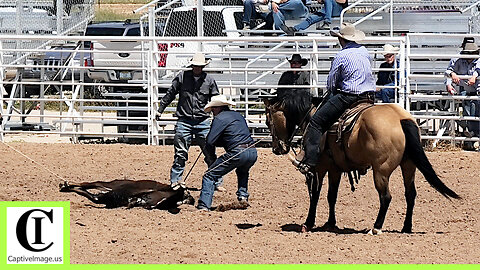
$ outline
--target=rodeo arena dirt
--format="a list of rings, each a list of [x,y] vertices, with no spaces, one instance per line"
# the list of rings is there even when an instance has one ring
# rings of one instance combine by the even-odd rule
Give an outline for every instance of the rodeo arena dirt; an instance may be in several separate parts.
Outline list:
[[[293,28],[300,20],[289,20],[278,30],[266,29],[267,16],[242,23],[243,1],[204,1],[205,20],[221,20],[204,29],[186,26],[203,20],[194,20],[198,1],[162,0],[136,6],[141,21],[92,23],[99,0],[0,0],[0,145],[0,201],[70,201],[70,264],[480,264],[480,110],[467,113],[467,104],[480,104],[480,89],[463,96],[445,88],[446,71],[451,59],[480,58],[478,46],[471,43],[480,44],[480,1],[475,0],[358,0],[342,1],[345,12],[303,30]],[[380,71],[390,71],[394,82],[383,85],[372,83],[367,99],[373,104],[373,90],[392,90],[393,95],[372,107],[404,113],[397,122],[408,122],[417,152],[408,152],[405,132],[389,141],[382,134],[362,133],[374,143],[357,144],[355,149],[364,154],[373,149],[394,157],[386,146],[396,144],[396,162],[378,158],[376,176],[396,166],[387,185],[393,199],[388,207],[388,196],[379,196],[388,173],[374,180],[371,168],[355,183],[342,173],[336,207],[336,227],[324,226],[329,217],[328,190],[330,186],[328,176],[323,178],[314,227],[305,229],[310,201],[306,178],[283,153],[273,152],[275,140],[299,141],[297,126],[302,127],[316,100],[324,94],[332,61],[341,49],[337,38],[355,34],[359,28],[366,33],[365,54],[373,58],[370,73],[376,78]],[[231,113],[242,114],[255,141],[269,139],[257,146],[258,160],[251,168],[248,180],[248,202],[237,193],[237,176],[233,171],[223,177],[225,190],[215,192],[212,207],[196,207],[202,188],[202,178],[208,169],[198,144],[190,148],[185,168],[186,186],[170,184],[170,170],[174,161],[173,128],[183,118],[174,116],[176,101],[169,106],[159,102],[179,72],[193,66],[197,71],[204,66],[210,83],[214,77],[220,96],[204,90],[211,97],[226,97],[223,106],[213,105],[215,116],[232,105]],[[419,169],[415,173],[416,196],[411,233],[406,224],[406,194],[400,164],[413,171],[412,153],[423,153],[422,146],[435,172],[444,184],[461,198],[443,196],[431,186]],[[284,102],[267,104],[278,89],[291,87],[308,93],[310,102],[302,122],[288,125]],[[327,150],[348,157],[350,138],[361,128],[353,128],[342,135],[346,146],[327,141]],[[308,72],[307,85],[279,84],[283,72],[293,72]],[[380,207],[379,200],[389,208],[380,234],[371,235]],[[114,188],[124,188],[117,202],[105,205],[106,195]],[[88,193],[83,183],[100,184],[99,193]],[[331,36],[330,29],[340,25],[351,30]],[[396,62],[382,70],[381,64],[386,56]],[[232,147],[246,149],[252,146],[250,136],[249,140]],[[466,74],[458,74],[465,87],[472,85]],[[373,120],[377,126],[388,122],[383,114]],[[127,144],[129,137],[147,144]],[[284,123],[283,133],[271,127]],[[385,124],[382,130],[393,131],[393,125]],[[364,95],[346,91],[350,98]],[[117,36],[102,35],[116,29]],[[270,120],[274,114],[284,119]],[[476,123],[476,133],[468,130]],[[133,200],[124,199],[134,192]],[[217,156],[225,151],[217,147]],[[417,124],[422,138],[418,139]],[[321,7],[309,7],[311,12]]]
[[[0,143],[0,176],[2,180],[0,201],[71,201],[71,263],[113,264],[118,263],[276,263],[307,263],[311,264],[338,263],[479,263],[480,202],[478,188],[480,155],[474,152],[457,151],[447,152],[427,152],[428,157],[443,181],[463,198],[459,201],[447,199],[431,188],[418,171],[416,182],[418,195],[413,217],[413,234],[400,234],[405,214],[404,189],[399,168],[392,174],[390,188],[393,198],[385,221],[383,234],[376,236],[367,235],[366,231],[372,227],[378,210],[378,195],[373,185],[371,170],[361,178],[354,193],[351,192],[347,177],[342,177],[337,206],[338,231],[325,231],[320,228],[329,216],[326,195],[328,184],[324,183],[317,212],[317,225],[312,232],[299,233],[300,227],[305,220],[308,209],[308,194],[304,178],[285,157],[272,155],[271,149],[259,149],[259,159],[251,171],[249,186],[251,207],[245,210],[199,212],[193,205],[183,205],[176,211],[116,208],[107,209],[75,194],[58,192],[62,180]],[[169,184],[169,171],[173,155],[173,146],[109,145],[86,145],[31,143],[11,142],[13,147],[71,182],[111,181],[116,179],[155,180],[161,183]],[[227,192],[215,192],[214,205],[227,204],[235,200],[236,180],[234,174],[228,174],[224,179]],[[206,164],[199,162],[187,180],[192,196],[197,200]],[[195,157],[200,151],[194,146],[189,156]],[[192,160],[185,168],[191,168]]]

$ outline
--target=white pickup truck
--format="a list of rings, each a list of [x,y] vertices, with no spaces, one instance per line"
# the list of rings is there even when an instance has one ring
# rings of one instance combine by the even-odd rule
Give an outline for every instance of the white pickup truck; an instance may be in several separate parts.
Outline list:
[[[139,80],[143,79],[142,71],[134,68],[142,67],[141,43],[136,41],[98,41],[92,40],[90,47],[92,49],[91,58],[85,61],[86,65],[92,67],[87,73],[89,78],[95,81],[104,82],[126,82],[130,80]],[[140,36],[140,23],[132,23],[128,22],[109,22],[93,24],[87,27],[86,36]],[[117,70],[111,69],[102,69],[102,67],[122,67]],[[133,69],[124,69],[129,67]]]

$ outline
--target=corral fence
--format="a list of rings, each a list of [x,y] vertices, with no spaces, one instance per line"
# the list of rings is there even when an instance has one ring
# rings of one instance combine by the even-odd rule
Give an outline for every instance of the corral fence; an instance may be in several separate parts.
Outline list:
[[[170,85],[172,78],[181,70],[187,69],[185,65],[196,50],[195,44],[202,43],[203,51],[211,61],[205,70],[214,76],[222,93],[230,97],[238,103],[234,109],[243,113],[256,138],[268,135],[265,119],[262,96],[274,93],[280,87],[277,83],[281,73],[290,69],[287,59],[295,52],[310,60],[303,69],[311,73],[310,91],[318,96],[323,93],[332,58],[340,49],[336,39],[324,36],[308,37],[237,37],[105,37],[2,35],[1,40],[41,42],[70,42],[84,45],[84,41],[101,42],[133,42],[139,45],[128,51],[120,49],[110,51],[116,54],[141,54],[141,63],[134,66],[127,63],[120,67],[88,65],[87,56],[97,53],[82,45],[64,52],[77,54],[77,60],[59,66],[4,61],[6,55],[30,52],[45,53],[49,48],[26,49],[0,47],[0,89],[9,95],[0,95],[0,112],[3,117],[0,132],[1,140],[7,134],[17,133],[38,134],[57,134],[70,137],[73,142],[90,138],[139,138],[150,144],[161,144],[173,138],[175,102],[168,108],[159,121],[155,119],[158,102]],[[369,37],[363,43],[368,49],[373,59],[373,70],[376,74],[383,59],[383,44],[389,43],[399,48],[398,54],[399,64],[393,70],[399,74],[395,86],[398,91],[393,102],[407,109],[418,119],[424,139],[447,140],[455,142],[480,140],[476,136],[469,138],[462,135],[461,122],[467,120],[480,124],[478,116],[463,116],[461,100],[478,100],[478,96],[451,96],[446,93],[443,74],[451,57],[464,57],[459,54],[459,46],[465,36],[479,39],[480,35],[410,34],[404,37]],[[97,82],[88,80],[88,73],[94,70],[101,70],[114,73],[139,71],[145,76],[141,79],[132,79],[114,83]],[[19,70],[40,74],[27,79],[18,79]],[[52,70],[62,75],[53,80],[42,75]],[[110,90],[96,93],[101,86]]]

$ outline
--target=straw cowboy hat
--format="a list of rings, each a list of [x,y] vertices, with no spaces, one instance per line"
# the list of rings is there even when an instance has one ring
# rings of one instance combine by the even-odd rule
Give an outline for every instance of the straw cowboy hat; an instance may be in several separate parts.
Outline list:
[[[331,30],[330,33],[331,35],[336,37],[340,37],[346,40],[353,41],[360,41],[364,39],[365,39],[365,34],[363,31],[357,30],[356,31],[355,26],[350,23],[342,23],[341,27],[339,32],[338,32]]]
[[[478,46],[474,43],[466,43],[464,49],[460,52],[463,53],[478,53],[479,51],[479,50]]]
[[[204,111],[208,113],[209,112],[211,112],[212,108],[213,107],[230,106],[228,105],[235,106],[236,104],[234,101],[230,100],[229,101],[225,95],[215,95],[217,96],[213,96],[210,102],[205,106]]]
[[[398,53],[399,50],[400,49],[390,44],[385,44],[383,47],[383,54],[384,56],[390,54],[394,54]]]
[[[290,63],[293,62],[297,62],[301,63],[302,67],[303,66],[307,65],[308,61],[308,59],[304,58],[302,58],[300,54],[293,54],[291,58],[292,59],[287,59]]]
[[[207,60],[205,59],[205,55],[202,53],[195,53],[193,57],[191,58],[189,62],[189,66],[205,66],[209,64],[209,60]]]

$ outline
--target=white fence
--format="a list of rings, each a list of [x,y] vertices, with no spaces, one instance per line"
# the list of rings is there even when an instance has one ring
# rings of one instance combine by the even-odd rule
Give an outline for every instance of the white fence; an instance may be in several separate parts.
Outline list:
[[[61,50],[66,58],[50,66],[43,61],[36,64],[30,61],[23,64],[2,62],[2,55],[26,51],[21,49],[0,48],[0,76],[0,88],[6,88],[9,95],[0,97],[0,111],[3,116],[0,136],[13,133],[44,134],[57,134],[70,137],[75,142],[83,138],[141,138],[150,144],[159,144],[173,137],[175,101],[158,122],[154,119],[159,99],[169,86],[174,75],[185,68],[187,61],[196,51],[200,42],[207,57],[211,58],[211,62],[205,70],[215,78],[222,93],[232,97],[238,104],[235,109],[243,112],[255,136],[265,136],[267,132],[261,95],[275,91],[281,73],[290,70],[287,59],[294,53],[299,53],[310,61],[303,69],[311,72],[311,92],[320,94],[325,87],[332,57],[340,50],[337,40],[331,37],[250,37],[228,38],[171,37],[167,38],[132,37],[13,36],[0,36],[0,40],[57,40],[78,45]],[[410,111],[418,118],[426,139],[445,139],[454,141],[478,140],[478,137],[466,138],[458,135],[459,128],[455,121],[468,120],[479,121],[478,117],[462,117],[457,103],[466,97],[452,96],[446,94],[442,75],[451,57],[458,57],[459,47],[465,35],[437,35],[413,34],[406,37],[371,37],[363,42],[373,57],[373,69],[376,74],[383,60],[382,47],[387,42],[400,48],[398,55],[401,64],[395,69],[400,78],[396,85],[398,92],[395,101]],[[138,56],[130,62],[120,59],[115,64],[100,62],[102,66],[95,64],[95,57],[99,52],[83,46],[85,41],[102,42],[129,42],[137,44],[127,51],[120,49],[100,52],[113,55],[134,54]],[[90,72],[107,72],[119,77],[129,73],[128,79],[111,82],[89,80]],[[453,104],[450,108],[440,108],[443,99]],[[50,47],[29,53],[44,54],[49,53]],[[45,75],[54,72],[57,76],[53,77]],[[143,74],[135,79],[134,73]],[[480,35],[470,35],[479,39]],[[428,82],[420,79],[428,77]],[[475,100],[479,97],[468,97]]]

